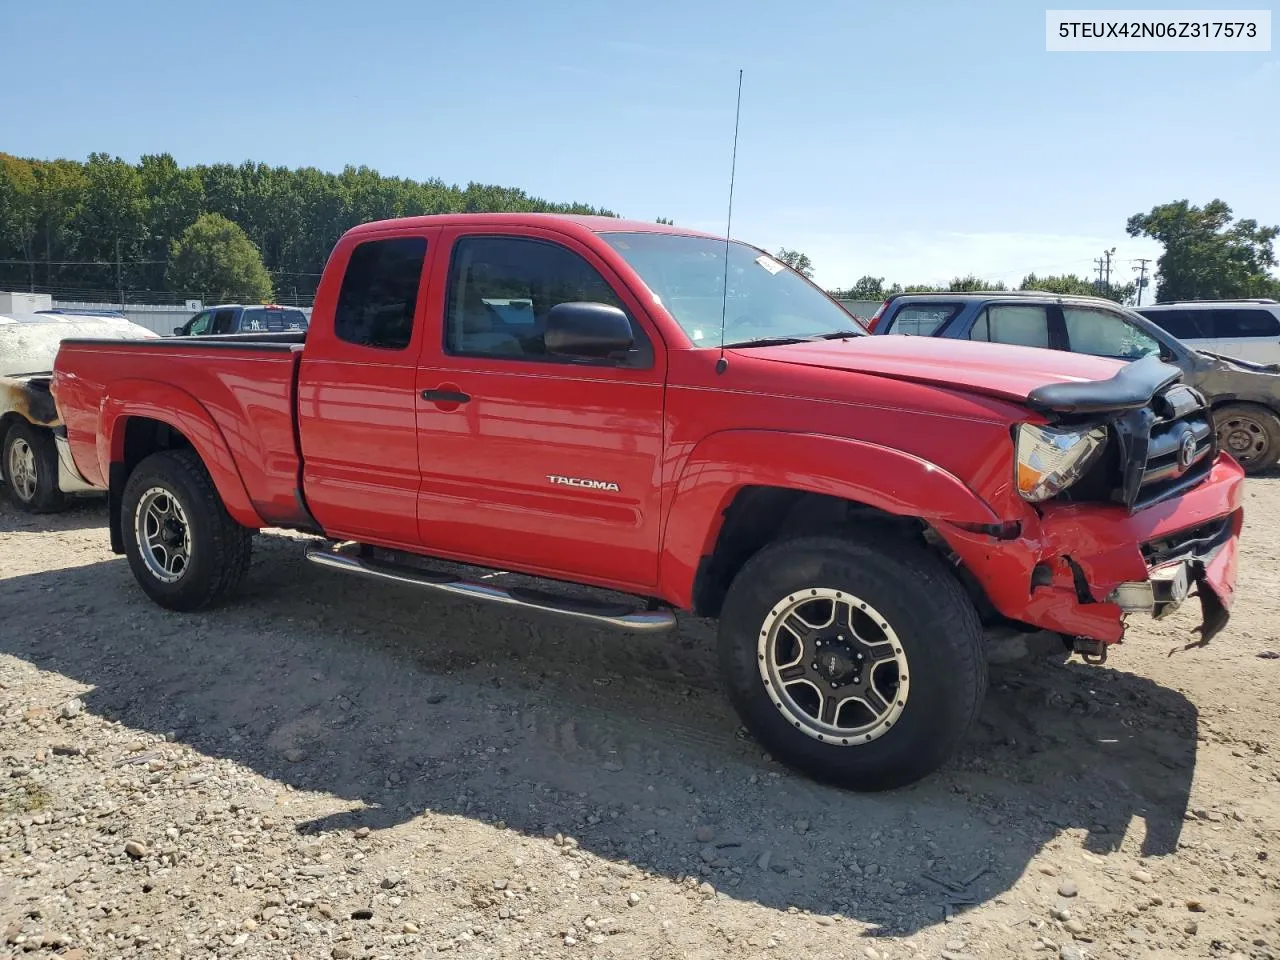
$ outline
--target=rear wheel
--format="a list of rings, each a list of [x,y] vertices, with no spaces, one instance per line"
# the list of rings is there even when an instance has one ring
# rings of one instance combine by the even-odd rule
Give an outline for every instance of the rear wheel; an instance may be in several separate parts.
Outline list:
[[[58,485],[58,458],[54,439],[48,431],[23,422],[16,422],[5,434],[2,451],[4,476],[11,501],[20,509],[30,513],[56,512],[65,506],[65,498]]]
[[[1219,448],[1231,454],[1249,474],[1255,474],[1270,468],[1280,459],[1280,417],[1266,408],[1250,404],[1229,404],[1214,410],[1213,414]]]
[[[986,691],[986,670],[980,625],[974,607],[956,578],[927,551],[907,544],[869,546],[834,537],[814,537],[776,543],[754,556],[735,579],[726,598],[719,633],[720,656],[730,695],[748,729],[776,758],[816,778],[861,790],[889,789],[909,784],[936,770],[954,753],[973,721]]]
[[[214,605],[228,598],[239,585],[250,564],[252,533],[229,516],[205,467],[192,450],[155,453],[141,462],[129,477],[123,493],[121,522],[126,556],[137,581],[152,600],[168,609],[191,611]]]

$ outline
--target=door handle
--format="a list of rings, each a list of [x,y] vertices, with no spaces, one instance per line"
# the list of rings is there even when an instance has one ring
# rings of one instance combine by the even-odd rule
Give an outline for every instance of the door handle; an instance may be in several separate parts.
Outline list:
[[[423,400],[438,403],[467,403],[471,398],[468,394],[458,391],[438,389],[439,390],[423,390],[421,394]]]

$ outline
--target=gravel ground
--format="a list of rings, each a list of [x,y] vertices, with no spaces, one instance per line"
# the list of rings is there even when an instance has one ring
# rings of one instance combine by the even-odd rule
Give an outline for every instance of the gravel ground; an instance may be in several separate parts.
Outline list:
[[[104,507],[90,502],[53,518],[30,518],[0,507],[0,956],[365,958],[430,956],[659,958],[1280,957],[1280,766],[1277,751],[1280,479],[1250,480],[1239,600],[1233,624],[1207,648],[1175,653],[1196,622],[1196,604],[1161,624],[1138,620],[1105,668],[1024,655],[998,641],[989,699],[962,755],[939,775],[899,793],[863,796],[820,786],[786,771],[745,738],[716,684],[707,623],[686,621],[677,640],[625,637],[422,596],[310,568],[301,558],[302,536],[261,535],[244,594],[234,605],[205,615],[170,615],[143,598],[122,559],[109,554]]]

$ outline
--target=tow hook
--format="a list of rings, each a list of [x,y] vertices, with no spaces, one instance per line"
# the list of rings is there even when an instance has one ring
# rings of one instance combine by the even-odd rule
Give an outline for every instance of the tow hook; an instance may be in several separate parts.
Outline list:
[[[1106,662],[1109,644],[1099,640],[1077,636],[1073,641],[1072,648],[1073,652],[1079,654],[1085,663],[1093,665],[1101,665]]]

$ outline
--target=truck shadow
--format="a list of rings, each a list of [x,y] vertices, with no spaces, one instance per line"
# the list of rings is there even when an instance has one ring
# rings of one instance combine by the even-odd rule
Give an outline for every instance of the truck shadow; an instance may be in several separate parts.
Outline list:
[[[472,817],[533,835],[571,834],[583,851],[659,874],[708,880],[725,895],[775,907],[837,912],[904,934],[941,920],[944,912],[1003,894],[1062,831],[1083,830],[1094,853],[1115,852],[1128,831],[1142,831],[1141,853],[1158,857],[1175,851],[1195,766],[1197,709],[1177,692],[1123,672],[1038,660],[993,666],[989,699],[962,755],[938,776],[894,794],[860,795],[822,786],[786,771],[743,736],[716,683],[708,625],[690,620],[678,639],[641,639],[533,620],[314,571],[304,563],[296,537],[262,536],[243,598],[204,616],[166,613],[142,597],[122,559],[7,579],[0,594],[1,652],[93,687],[83,698],[88,711],[136,729],[171,735],[208,756],[227,759],[293,788],[328,793],[355,809],[295,825],[301,833],[399,825],[426,811]]]

